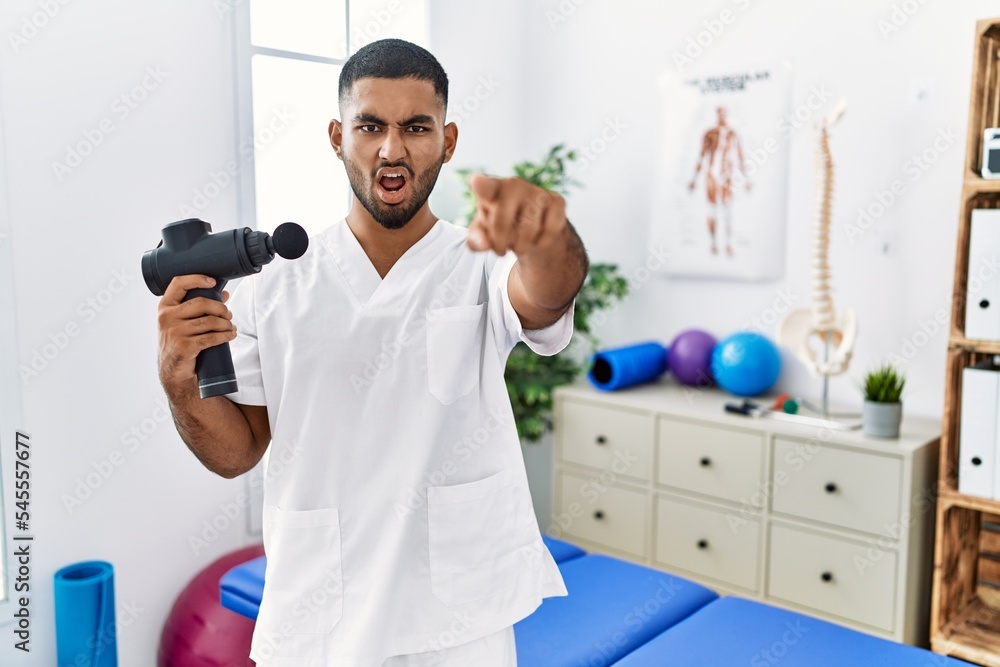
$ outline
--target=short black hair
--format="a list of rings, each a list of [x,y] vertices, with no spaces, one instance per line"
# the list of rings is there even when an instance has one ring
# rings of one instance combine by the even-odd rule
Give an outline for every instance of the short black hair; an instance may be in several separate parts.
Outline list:
[[[448,92],[448,79],[444,70],[434,56],[424,48],[404,40],[391,38],[374,41],[362,47],[351,56],[344,65],[339,76],[338,100],[342,103],[357,79],[369,77],[393,79],[409,78],[427,81],[433,84],[436,94],[447,110]]]

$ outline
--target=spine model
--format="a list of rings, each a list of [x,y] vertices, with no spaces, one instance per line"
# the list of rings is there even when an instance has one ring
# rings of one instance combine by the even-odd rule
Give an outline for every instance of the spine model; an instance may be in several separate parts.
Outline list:
[[[830,224],[833,189],[833,162],[829,147],[829,142],[826,119],[824,119],[819,132],[819,144],[816,156],[816,177],[817,205],[813,244],[812,290],[813,297],[812,312],[812,322],[814,330],[821,333],[829,333],[835,329],[835,312],[830,284],[829,247],[830,235]]]
[[[853,310],[847,309],[838,316],[832,297],[831,274],[829,259],[831,218],[833,194],[833,160],[829,144],[828,128],[837,122],[844,112],[846,104],[842,101],[834,111],[822,119],[819,126],[816,159],[816,206],[811,255],[811,285],[812,303],[810,308],[791,311],[780,326],[778,334],[778,343],[789,347],[814,376],[831,376],[846,372],[850,360],[857,331],[856,317]]]

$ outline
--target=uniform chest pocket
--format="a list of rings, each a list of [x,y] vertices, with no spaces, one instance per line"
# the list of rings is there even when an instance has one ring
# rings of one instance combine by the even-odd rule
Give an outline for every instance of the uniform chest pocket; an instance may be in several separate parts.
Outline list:
[[[426,339],[427,343],[427,379],[429,392],[442,404],[449,404],[470,393],[478,385],[485,337],[486,302],[481,304],[429,309],[427,313]]]
[[[525,509],[519,501],[521,496],[510,480],[509,471],[503,470],[489,477],[460,485],[427,487],[429,558],[432,593],[445,604],[451,606],[470,603],[499,593],[514,586],[523,555],[523,548],[531,542]]]
[[[343,608],[343,585],[339,512],[337,508],[292,511],[266,504],[263,509],[263,536],[267,558],[264,589],[257,623],[267,632],[281,630],[285,635],[329,633],[341,619]],[[299,642],[292,640],[285,643],[287,650],[293,650]],[[305,657],[290,654],[286,657]],[[286,656],[282,651],[274,655]]]

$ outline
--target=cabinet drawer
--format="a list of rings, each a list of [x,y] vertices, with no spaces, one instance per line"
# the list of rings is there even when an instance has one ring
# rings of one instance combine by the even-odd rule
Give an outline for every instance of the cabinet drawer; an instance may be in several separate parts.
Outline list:
[[[774,444],[773,510],[861,531],[898,537],[902,461],[898,458],[843,449],[828,445],[810,444],[776,437]]]
[[[764,442],[762,435],[743,431],[664,418],[660,418],[657,442],[659,457],[657,481],[677,488],[746,504],[761,506],[764,494],[760,493]]]
[[[729,512],[700,507],[660,497],[657,504],[656,560],[668,566],[673,566],[756,592],[757,588],[757,572],[760,525],[758,521],[741,517],[736,511]]]
[[[560,505],[557,509],[556,525],[568,534],[645,558],[645,537],[648,514],[648,498],[644,493],[607,485],[596,477],[591,479],[560,471],[557,475]]]
[[[652,465],[653,433],[654,420],[652,416],[611,408],[596,406],[591,404],[564,400],[561,404],[561,432],[560,454],[563,461],[587,466],[604,471],[609,470],[616,474],[643,480],[648,479]]]
[[[897,557],[893,551],[880,550],[875,558],[867,545],[816,534],[777,524],[771,524],[767,593],[769,597],[795,603],[888,631],[893,631],[895,580]]]

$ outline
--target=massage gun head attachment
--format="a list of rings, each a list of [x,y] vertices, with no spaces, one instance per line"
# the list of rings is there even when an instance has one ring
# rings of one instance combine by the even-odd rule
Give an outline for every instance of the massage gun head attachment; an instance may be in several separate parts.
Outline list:
[[[210,224],[199,219],[187,219],[168,224],[162,231],[163,239],[155,249],[145,252],[142,258],[142,273],[147,286],[154,295],[161,296],[174,276],[195,273],[209,275],[222,282],[256,273],[277,254],[286,259],[296,259],[304,254],[308,246],[308,236],[303,228],[289,221],[278,226],[273,235],[244,228],[212,233]]]
[[[278,226],[271,236],[264,232],[247,230],[246,237],[246,246],[251,262],[255,267],[259,267],[270,262],[275,254],[287,259],[297,259],[303,255],[308,246],[308,236],[302,227],[294,223],[286,222]]]

